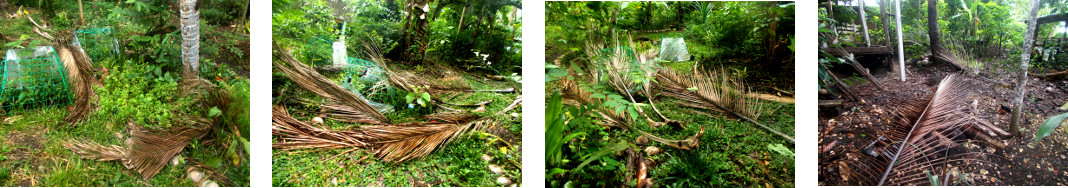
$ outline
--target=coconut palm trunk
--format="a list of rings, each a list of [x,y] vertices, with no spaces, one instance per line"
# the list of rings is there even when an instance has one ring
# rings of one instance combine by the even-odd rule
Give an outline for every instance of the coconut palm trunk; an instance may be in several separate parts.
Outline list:
[[[199,13],[196,7],[197,0],[180,0],[180,6],[182,46],[183,77],[188,78],[199,77],[199,41],[200,43]]]

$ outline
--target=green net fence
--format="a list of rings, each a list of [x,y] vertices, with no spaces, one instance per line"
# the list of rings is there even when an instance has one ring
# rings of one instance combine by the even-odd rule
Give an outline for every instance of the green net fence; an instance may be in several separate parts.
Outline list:
[[[52,47],[40,47],[33,49],[8,50],[2,64],[0,88],[0,107],[5,115],[20,110],[54,106],[72,103],[72,95],[63,65]]]
[[[390,96],[395,93],[394,87],[383,86],[375,87],[375,84],[385,79],[385,73],[377,63],[371,61],[355,58],[347,57],[348,66],[345,70],[345,81],[354,84],[358,81],[367,87],[362,90],[367,94],[366,98],[375,101],[387,101],[391,100]]]
[[[112,54],[119,54],[119,45],[117,40],[114,36],[113,32],[111,28],[106,27],[104,28],[95,28],[76,30],[75,33],[74,43],[81,46],[89,57],[93,59],[97,59]]]

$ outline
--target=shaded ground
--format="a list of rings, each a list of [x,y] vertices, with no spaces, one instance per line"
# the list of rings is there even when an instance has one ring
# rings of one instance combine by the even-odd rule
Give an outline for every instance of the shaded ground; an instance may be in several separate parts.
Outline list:
[[[1043,80],[1031,77],[1028,82],[1020,133],[1009,138],[994,138],[1006,146],[999,148],[983,142],[969,143],[968,147],[973,151],[981,151],[991,154],[984,157],[990,164],[974,164],[972,173],[988,176],[993,179],[978,178],[974,180],[981,185],[993,184],[998,185],[1065,185],[1068,181],[1068,169],[1060,169],[1068,164],[1068,135],[1058,130],[1038,144],[1033,143],[1035,133],[1040,125],[1050,116],[1065,112],[1055,109],[1068,101],[1068,82]],[[874,75],[886,89],[879,91],[873,84],[867,83],[857,86],[854,90],[862,101],[846,101],[838,108],[820,108],[819,127],[820,185],[836,185],[839,178],[831,160],[845,152],[861,150],[874,140],[881,132],[890,129],[889,111],[896,105],[889,99],[893,96],[920,96],[933,92],[942,78],[960,70],[950,65],[907,65],[908,74],[905,82],[901,82],[896,72]],[[1002,107],[1009,108],[1016,95],[1014,85],[1016,73],[1006,70],[1015,70],[1010,66],[995,67],[988,64],[989,68],[977,77],[969,76],[966,80],[977,85],[967,99],[975,116],[986,120],[1007,131],[1010,117],[1009,112],[999,112]]]

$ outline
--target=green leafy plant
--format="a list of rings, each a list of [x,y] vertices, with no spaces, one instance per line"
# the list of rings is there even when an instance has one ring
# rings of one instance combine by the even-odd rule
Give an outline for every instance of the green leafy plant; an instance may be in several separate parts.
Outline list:
[[[1062,125],[1065,119],[1068,118],[1068,113],[1064,113],[1062,114],[1054,115],[1049,118],[1041,125],[1036,133],[1035,138],[1035,143],[1039,142],[1042,138],[1046,137],[1052,134],[1053,131],[1061,125]]]
[[[408,93],[405,97],[406,102],[409,104],[409,108],[410,108],[414,107],[413,102],[418,105],[422,107],[426,107],[428,103],[432,102],[431,96],[427,92],[421,91],[417,88],[415,88],[414,91]]]

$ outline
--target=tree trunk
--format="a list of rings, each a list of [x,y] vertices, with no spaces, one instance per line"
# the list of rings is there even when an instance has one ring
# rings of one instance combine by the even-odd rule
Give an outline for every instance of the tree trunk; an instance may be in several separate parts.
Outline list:
[[[427,12],[421,7],[425,6],[429,6],[430,0],[410,0],[406,3],[405,8],[408,12],[405,23],[402,29],[406,34],[403,37],[403,39],[399,40],[399,45],[390,50],[386,55],[386,57],[397,61],[406,62],[411,60],[415,54],[421,54],[422,49],[425,49],[425,43],[423,40],[428,23],[426,17]],[[420,45],[416,52],[408,51],[409,47],[418,43]]]
[[[181,9],[181,23],[182,45],[183,75],[184,78],[192,78],[199,77],[199,44],[200,40],[199,13],[196,9],[197,0],[183,0],[180,5]]]
[[[935,57],[942,52],[942,45],[940,40],[940,36],[938,22],[938,18],[937,7],[938,5],[937,0],[928,0],[927,16],[928,18],[928,31],[930,42],[930,48],[931,54]],[[931,60],[938,62],[942,62],[940,58],[934,58]]]
[[[1027,81],[1027,74],[1029,67],[1029,63],[1035,36],[1035,32],[1037,24],[1036,20],[1037,14],[1041,6],[1040,5],[1039,0],[1031,0],[1031,7],[1029,12],[1024,44],[1021,55],[1020,69],[1018,71],[1016,83],[1016,97],[1013,101],[1013,107],[1010,122],[1010,131],[1015,135],[1020,135],[1019,126],[1025,94]]]

